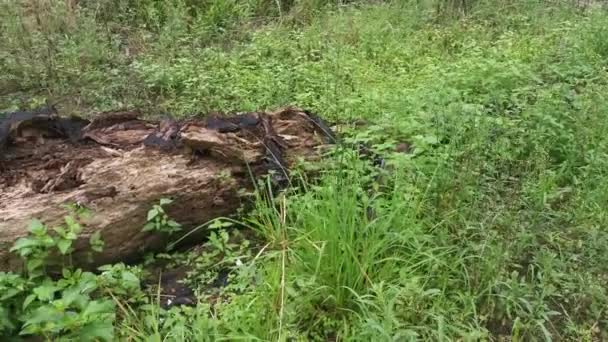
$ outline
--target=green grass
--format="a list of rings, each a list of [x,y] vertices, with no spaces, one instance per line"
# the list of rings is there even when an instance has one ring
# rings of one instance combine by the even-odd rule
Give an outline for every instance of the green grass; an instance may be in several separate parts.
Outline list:
[[[259,197],[257,209],[243,220],[258,232],[260,248],[244,258],[247,272],[235,268],[235,282],[243,288],[226,290],[224,302],[164,312],[154,305],[117,308],[116,336],[133,340],[281,340],[358,340],[365,341],[442,340],[551,340],[596,341],[608,339],[608,215],[608,119],[608,14],[601,10],[581,10],[565,4],[489,1],[472,2],[465,15],[438,11],[435,3],[398,1],[391,2],[283,1],[215,1],[189,8],[194,2],[168,6],[151,0],[121,12],[113,7],[82,6],[72,27],[60,23],[66,16],[43,16],[49,25],[25,29],[32,19],[11,2],[2,2],[0,44],[2,49],[0,108],[13,109],[57,101],[63,112],[81,114],[124,106],[146,107],[152,116],[164,111],[179,115],[216,110],[254,110],[293,104],[312,109],[328,119],[343,122],[363,118],[370,124],[364,129],[347,129],[345,142],[327,161],[318,180],[293,177],[303,187],[267,201]],[[386,155],[387,169],[378,169],[349,150],[350,142],[366,142]],[[389,153],[390,147],[404,141],[414,143],[415,154]],[[66,10],[59,5],[51,9],[57,13]]]

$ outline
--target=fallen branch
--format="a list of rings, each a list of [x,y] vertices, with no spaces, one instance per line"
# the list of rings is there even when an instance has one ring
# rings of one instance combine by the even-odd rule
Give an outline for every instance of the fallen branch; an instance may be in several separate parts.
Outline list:
[[[167,236],[151,232],[142,232],[148,210],[162,198],[173,198],[173,203],[167,207],[167,213],[185,227],[185,232],[201,223],[234,213],[242,204],[241,189],[252,189],[251,175],[257,178],[271,173],[276,184],[285,185],[289,167],[298,159],[313,160],[319,156],[318,148],[332,141],[333,135],[320,119],[309,113],[293,107],[270,113],[258,112],[229,116],[212,116],[202,119],[148,121],[141,119],[137,112],[120,112],[104,113],[89,121],[81,118],[62,118],[51,112],[13,113],[0,121],[0,270],[17,269],[22,263],[8,251],[14,242],[27,234],[26,227],[31,219],[37,218],[49,226],[60,224],[65,213],[60,206],[73,202],[90,208],[94,215],[83,222],[85,228],[76,244],[75,261],[80,266],[90,266],[121,261],[132,261],[141,256],[143,251],[156,251],[166,245]],[[84,256],[90,235],[100,231],[106,247],[90,264]]]

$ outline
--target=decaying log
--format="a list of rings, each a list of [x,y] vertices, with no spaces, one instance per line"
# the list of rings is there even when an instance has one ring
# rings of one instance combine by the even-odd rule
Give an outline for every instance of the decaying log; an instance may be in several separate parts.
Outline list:
[[[91,209],[93,215],[84,221],[84,229],[76,245],[74,261],[81,266],[93,266],[84,257],[90,235],[99,230],[105,245],[103,252],[95,256],[94,265],[134,260],[145,251],[155,251],[167,244],[167,237],[157,232],[142,232],[148,210],[162,198],[170,198],[174,201],[166,208],[169,215],[184,226],[185,231],[214,218],[232,214],[241,206],[241,189],[251,189],[252,174],[257,177],[271,173],[277,183],[285,183],[289,166],[299,158],[311,160],[319,156],[318,150],[334,138],[320,119],[309,113],[293,107],[270,113],[255,112],[229,116],[212,116],[200,119],[148,121],[141,119],[138,112],[120,112],[104,113],[91,120],[59,117],[53,112],[13,113],[0,120],[0,270],[17,269],[22,261],[8,250],[17,239],[26,235],[29,222],[35,218],[52,227],[61,223],[66,212],[61,209],[63,204],[76,203]]]

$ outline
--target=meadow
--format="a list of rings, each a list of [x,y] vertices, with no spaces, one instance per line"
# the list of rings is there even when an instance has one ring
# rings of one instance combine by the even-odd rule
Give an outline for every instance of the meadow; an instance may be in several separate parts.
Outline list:
[[[517,0],[442,1],[236,0],[110,0],[70,2],[4,0],[0,2],[0,112],[55,104],[62,114],[85,114],[119,108],[140,108],[152,117],[167,113],[179,117],[214,111],[245,111],[295,105],[317,113],[339,129],[340,141],[317,168],[317,178],[306,177],[306,164],[291,175],[297,187],[278,193],[259,192],[253,212],[211,223],[209,239],[197,251],[150,256],[140,265],[108,265],[95,274],[66,267],[60,280],[43,274],[0,273],[0,336],[38,335],[49,341],[121,340],[130,341],[312,341],[602,341],[608,338],[608,11],[599,3]],[[197,290],[198,305],[161,309],[155,291],[142,286],[146,265],[154,259],[191,267],[187,282]],[[383,158],[382,168],[351,147],[363,144]],[[227,286],[209,289],[220,274],[227,274]],[[395,146],[405,143],[412,146],[410,153],[395,152]]]

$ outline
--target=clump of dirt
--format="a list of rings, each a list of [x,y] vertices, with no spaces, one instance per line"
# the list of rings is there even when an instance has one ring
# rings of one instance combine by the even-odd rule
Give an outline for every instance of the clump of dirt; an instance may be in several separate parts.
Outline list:
[[[196,305],[197,299],[193,290],[185,282],[190,268],[186,266],[181,266],[168,269],[163,271],[164,267],[159,267],[153,271],[152,275],[147,283],[149,287],[153,288],[160,286],[159,292],[160,296],[159,301],[160,306],[165,309],[175,306],[185,305],[192,306]]]

